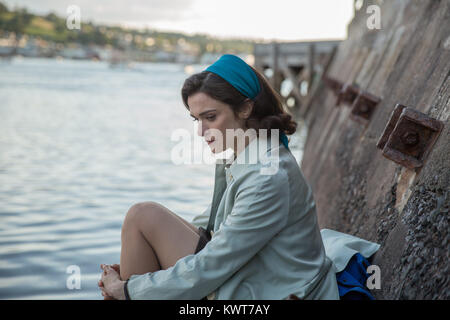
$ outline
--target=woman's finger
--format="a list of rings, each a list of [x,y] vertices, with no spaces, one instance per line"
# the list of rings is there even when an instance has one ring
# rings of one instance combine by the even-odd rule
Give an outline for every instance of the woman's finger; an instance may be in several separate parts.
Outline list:
[[[111,267],[111,265],[105,264],[101,264],[100,267],[102,270],[107,269],[105,268]]]
[[[112,269],[113,269],[117,272],[120,273],[120,265],[118,264],[113,264],[115,265],[111,265]]]
[[[107,265],[104,267],[104,273],[107,274],[111,272],[115,272],[115,271],[111,266]]]
[[[102,290],[102,295],[105,296],[110,296],[106,291],[102,289],[101,292]]]
[[[104,298],[104,300],[116,300],[114,297],[109,295],[109,294],[102,290],[102,295]]]
[[[113,268],[111,266],[107,266],[105,269],[105,274],[118,274],[118,271],[117,271]]]

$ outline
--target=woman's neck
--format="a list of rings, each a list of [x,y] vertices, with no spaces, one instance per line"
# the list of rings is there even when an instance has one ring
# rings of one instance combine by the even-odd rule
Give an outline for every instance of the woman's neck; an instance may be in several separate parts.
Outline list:
[[[245,149],[251,142],[252,140],[257,138],[257,136],[254,131],[255,130],[249,130],[251,131],[246,130],[242,136],[239,136],[235,137],[234,150],[234,156],[233,163],[242,151],[243,152]],[[237,139],[243,139],[244,143],[238,143]]]

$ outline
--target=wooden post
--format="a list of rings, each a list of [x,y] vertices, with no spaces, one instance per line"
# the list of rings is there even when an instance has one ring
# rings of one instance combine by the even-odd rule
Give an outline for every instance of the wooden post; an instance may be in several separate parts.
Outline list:
[[[299,114],[302,118],[306,118],[306,114],[308,113],[310,105],[314,98],[317,92],[319,92],[318,88],[322,82],[321,80],[315,83],[313,88],[308,88],[308,97],[306,102],[303,106],[302,105]],[[321,74],[322,77],[328,73],[328,70],[331,65],[332,62],[337,51],[338,45],[336,44],[328,55],[327,60]]]
[[[293,73],[289,67],[288,63],[287,63],[285,58],[283,59],[279,59],[282,64],[281,72],[284,77],[284,79],[288,79],[292,82],[293,88],[291,91],[290,95],[293,95],[296,99],[299,104],[303,98],[300,93],[299,86],[299,81],[297,76]]]
[[[259,53],[256,46],[258,45],[255,45],[253,50],[254,58],[254,67],[255,69],[263,74],[264,72],[263,68],[262,67],[262,57]]]
[[[273,72],[272,81],[272,85],[274,89],[278,92],[280,92],[281,83],[280,78],[279,57],[279,45],[277,42],[273,42],[273,51],[272,68]]]
[[[309,47],[309,68],[308,91],[308,96],[310,92],[311,91],[314,79],[315,71],[314,72],[315,60],[315,46],[312,42]]]

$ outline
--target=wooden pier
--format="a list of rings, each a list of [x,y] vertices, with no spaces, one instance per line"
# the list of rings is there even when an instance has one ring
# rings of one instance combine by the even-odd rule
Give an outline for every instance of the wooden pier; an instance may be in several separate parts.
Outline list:
[[[318,81],[330,63],[338,46],[341,41],[333,40],[328,41],[296,42],[286,42],[284,43],[274,42],[266,44],[256,44],[254,48],[255,64],[255,68],[265,74],[273,86],[282,96],[287,106],[292,108],[302,115],[307,111],[308,102],[313,94]],[[283,92],[283,85],[285,81],[290,82],[291,91],[287,92]]]

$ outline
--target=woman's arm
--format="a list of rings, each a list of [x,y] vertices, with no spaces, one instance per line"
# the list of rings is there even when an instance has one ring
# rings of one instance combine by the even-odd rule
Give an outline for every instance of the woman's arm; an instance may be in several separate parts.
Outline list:
[[[286,225],[289,211],[289,186],[286,174],[280,170],[279,174],[259,177],[260,183],[249,183],[238,192],[232,211],[203,250],[196,254],[187,256],[177,261],[175,265],[168,269],[142,275],[133,275],[128,282],[128,289],[131,299],[200,299],[214,291],[246,263]]]

